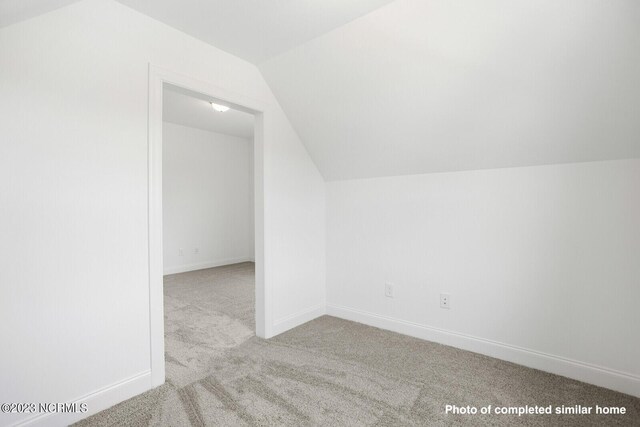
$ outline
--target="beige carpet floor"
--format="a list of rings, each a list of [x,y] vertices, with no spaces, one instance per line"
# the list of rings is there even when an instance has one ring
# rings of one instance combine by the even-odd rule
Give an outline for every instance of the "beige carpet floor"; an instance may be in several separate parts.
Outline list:
[[[82,426],[238,426],[245,425],[276,426],[404,426],[422,425],[566,426],[640,425],[640,399],[583,383],[476,354],[327,316],[322,317],[269,340],[254,337],[254,267],[251,262],[165,277],[166,384],[77,423]],[[627,414],[623,416],[524,415],[520,416],[445,415],[445,404],[481,406],[567,405],[626,407]]]

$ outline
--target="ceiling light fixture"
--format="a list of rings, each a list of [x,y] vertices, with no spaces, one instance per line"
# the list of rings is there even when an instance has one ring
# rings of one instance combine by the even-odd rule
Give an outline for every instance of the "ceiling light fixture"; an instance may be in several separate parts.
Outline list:
[[[225,112],[229,110],[229,107],[211,102],[211,105],[214,110],[218,112]]]

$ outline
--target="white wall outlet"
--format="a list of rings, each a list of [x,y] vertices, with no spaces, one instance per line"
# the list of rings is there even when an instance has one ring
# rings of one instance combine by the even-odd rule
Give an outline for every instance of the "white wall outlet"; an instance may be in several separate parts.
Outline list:
[[[387,282],[386,284],[385,282],[385,296],[389,298],[393,298],[394,296],[394,285],[391,283]]]
[[[178,255],[180,256],[184,256],[184,251],[181,247],[178,251]]]
[[[450,309],[451,299],[450,295],[446,293],[441,293],[440,296],[440,307],[446,309]]]
[[[193,253],[195,254],[199,254],[199,248],[194,248]]]

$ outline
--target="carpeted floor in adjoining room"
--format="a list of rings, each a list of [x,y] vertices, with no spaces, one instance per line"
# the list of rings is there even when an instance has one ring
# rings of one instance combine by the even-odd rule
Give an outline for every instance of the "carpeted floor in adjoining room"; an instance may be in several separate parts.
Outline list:
[[[473,425],[594,425],[640,425],[640,399],[565,378],[484,356],[327,316],[322,317],[269,340],[254,337],[254,264],[244,263],[165,277],[166,384],[81,421],[79,426],[233,426],[237,425],[338,426]],[[623,416],[516,416],[444,415],[445,404],[484,406],[564,405],[603,406],[625,406],[628,413]]]

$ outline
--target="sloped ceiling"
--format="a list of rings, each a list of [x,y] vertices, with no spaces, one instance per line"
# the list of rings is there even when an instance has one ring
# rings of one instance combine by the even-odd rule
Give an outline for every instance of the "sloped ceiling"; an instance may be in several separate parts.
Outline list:
[[[122,3],[145,14],[226,51],[256,64],[327,32],[392,1],[390,0],[179,0],[117,0]]]
[[[43,14],[76,2],[77,0],[0,0],[0,28]]]
[[[640,157],[640,1],[636,0],[181,0],[118,0],[124,4],[258,65],[320,170],[328,180]],[[0,27],[70,4],[74,0],[0,0]]]
[[[331,180],[408,174],[640,157],[640,3],[636,0],[519,0],[398,0],[264,63],[259,67],[325,178]]]

